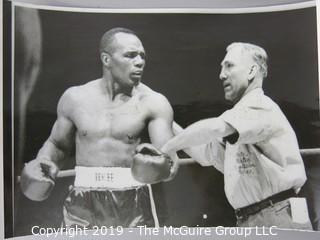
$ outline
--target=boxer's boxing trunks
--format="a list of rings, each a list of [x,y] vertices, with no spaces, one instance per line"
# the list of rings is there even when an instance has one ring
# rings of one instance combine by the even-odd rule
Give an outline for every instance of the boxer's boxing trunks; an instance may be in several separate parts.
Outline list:
[[[76,166],[76,176],[74,186],[70,186],[70,191],[64,203],[63,210],[64,219],[62,225],[65,227],[86,227],[91,228],[104,226],[109,227],[113,226],[132,227],[144,225],[150,227],[159,226],[151,189],[150,185],[146,185],[138,182],[133,179],[130,168],[120,168],[116,167],[112,168],[100,167],[82,167]]]

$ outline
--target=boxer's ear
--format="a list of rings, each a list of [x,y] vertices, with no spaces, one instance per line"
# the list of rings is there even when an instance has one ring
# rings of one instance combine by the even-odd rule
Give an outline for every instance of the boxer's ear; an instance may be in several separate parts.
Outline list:
[[[103,52],[100,54],[100,58],[101,60],[103,65],[107,67],[110,65],[110,61],[111,57],[109,53],[105,52]]]

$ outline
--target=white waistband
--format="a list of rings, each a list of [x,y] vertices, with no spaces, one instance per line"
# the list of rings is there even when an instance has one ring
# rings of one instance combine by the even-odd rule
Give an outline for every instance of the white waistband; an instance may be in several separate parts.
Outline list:
[[[75,169],[76,174],[75,178],[74,187],[81,187],[97,189],[120,189],[131,188],[146,185],[139,182],[134,179],[131,173],[131,168],[111,167],[90,167],[76,166]]]

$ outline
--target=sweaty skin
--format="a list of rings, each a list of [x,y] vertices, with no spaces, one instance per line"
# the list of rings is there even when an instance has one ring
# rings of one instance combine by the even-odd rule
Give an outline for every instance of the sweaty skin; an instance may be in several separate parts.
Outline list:
[[[134,89],[132,98],[120,93],[114,100],[108,100],[101,86],[103,82],[102,78],[90,82],[82,86],[70,88],[62,97],[58,105],[58,117],[50,137],[46,143],[44,148],[39,152],[39,156],[48,154],[45,150],[53,148],[62,149],[71,149],[73,144],[75,144],[76,150],[76,166],[101,166],[124,167],[130,167],[135,150],[140,141],[140,134],[147,125],[153,125],[149,127],[149,133],[155,146],[163,145],[167,138],[171,138],[170,131],[173,113],[168,101],[162,96],[141,83]],[[167,136],[158,137],[161,132],[160,128],[167,132]],[[153,110],[157,105],[157,111]],[[153,129],[155,125],[158,129]]]
[[[103,66],[103,78],[91,81],[86,84],[67,89],[59,101],[57,111],[57,119],[54,125],[50,136],[38,153],[37,159],[45,159],[55,162],[60,168],[67,157],[75,148],[76,166],[88,166],[131,167],[132,162],[136,147],[140,143],[142,130],[147,127],[151,142],[155,147],[160,148],[173,136],[172,128],[173,116],[173,111],[167,99],[140,82],[145,64],[145,53],[141,42],[135,35],[124,33],[117,33],[112,43],[105,48],[100,55]]]

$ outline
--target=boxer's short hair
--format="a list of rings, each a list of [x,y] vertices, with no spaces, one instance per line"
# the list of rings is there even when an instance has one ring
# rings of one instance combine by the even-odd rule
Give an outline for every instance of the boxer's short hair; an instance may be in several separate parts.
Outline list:
[[[106,50],[107,47],[110,46],[113,40],[115,35],[118,33],[124,33],[131,34],[137,36],[137,34],[133,31],[129,29],[120,27],[116,27],[118,28],[113,28],[104,33],[100,41],[100,47],[99,49],[100,53]]]

